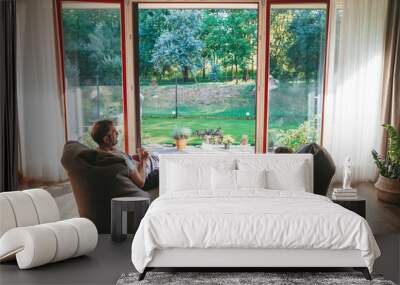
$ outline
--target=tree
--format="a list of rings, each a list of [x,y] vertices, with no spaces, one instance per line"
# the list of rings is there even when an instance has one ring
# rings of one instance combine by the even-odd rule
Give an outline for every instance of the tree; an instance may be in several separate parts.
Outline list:
[[[322,66],[321,57],[325,42],[325,34],[326,12],[322,9],[279,9],[271,11],[270,53],[270,74],[276,78],[304,80],[308,82],[317,80],[319,66]]]
[[[202,63],[201,52],[203,44],[199,37],[201,22],[201,12],[197,10],[170,10],[170,14],[166,16],[165,29],[157,39],[152,52],[152,57],[151,61],[154,65],[156,69],[162,72],[166,70],[181,71],[185,82],[189,80],[189,72],[194,71],[202,67]]]
[[[225,10],[204,10],[203,14],[201,30],[200,34],[200,38],[203,43],[202,55],[203,61],[203,78],[205,78],[205,70],[207,62],[210,62],[210,66],[216,66],[219,57],[218,52],[223,48],[221,40],[220,40],[225,33],[223,23],[222,15]]]
[[[325,34],[326,12],[323,10],[311,10],[306,9],[302,10],[296,10],[292,21],[289,26],[289,32],[294,35],[294,39],[292,43],[288,48],[287,51],[289,63],[295,74],[296,78],[303,79],[308,82],[317,80],[319,75],[320,67],[324,65],[321,61],[323,52],[325,48]]]
[[[165,9],[141,9],[139,15],[139,53],[140,75],[145,77],[149,75],[153,74],[157,72],[152,61],[153,50],[157,40],[164,30],[166,21],[166,16],[169,15],[169,10]]]
[[[230,63],[235,69],[235,73],[236,83],[238,83],[239,71],[239,66],[243,72],[247,74],[247,67],[254,54],[257,41],[257,22],[256,24],[257,15],[255,10],[227,10],[225,18],[223,16],[224,33],[220,39],[221,43],[220,46],[221,48],[218,53],[220,57],[226,57],[223,61],[225,63]]]
[[[282,78],[289,79],[291,76],[290,64],[288,56],[288,48],[293,45],[295,39],[293,34],[289,29],[290,24],[293,20],[293,10],[271,9],[271,17],[270,21],[271,25],[270,32],[270,66],[269,71],[271,75],[275,78]]]
[[[97,76],[101,83],[110,82],[110,78],[121,85],[121,72],[122,74],[121,61],[120,14],[118,9],[94,10],[63,9],[64,46],[66,61],[66,75],[70,84],[82,84],[81,80],[87,80],[94,81]]]
[[[229,66],[235,69],[236,81],[238,84],[239,68],[243,71],[243,80],[248,80],[248,65],[251,61],[255,53],[257,44],[257,10],[242,10],[220,9],[218,10],[207,10],[204,12],[201,38],[204,43],[203,54],[204,58],[210,59],[212,65],[220,64],[224,67],[226,75]]]
[[[117,80],[121,78],[122,71],[121,50],[120,28],[120,24],[118,20],[114,21],[102,21],[97,23],[93,32],[88,35],[89,42],[87,43],[86,48],[89,53],[89,58],[91,62],[96,63],[95,69],[97,74],[94,74],[99,77],[103,83],[111,84],[105,81]]]

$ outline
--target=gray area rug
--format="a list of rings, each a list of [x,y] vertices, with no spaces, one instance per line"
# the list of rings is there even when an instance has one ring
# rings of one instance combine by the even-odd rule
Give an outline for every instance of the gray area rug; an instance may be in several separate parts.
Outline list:
[[[160,285],[167,284],[176,285],[193,284],[234,285],[251,284],[284,285],[311,284],[344,285],[357,284],[396,285],[392,281],[384,280],[382,276],[378,275],[372,275],[373,281],[366,280],[360,272],[320,272],[316,273],[308,272],[281,272],[277,273],[273,272],[148,272],[144,280],[138,281],[139,273],[134,273],[122,274],[115,285],[137,285],[155,284]]]

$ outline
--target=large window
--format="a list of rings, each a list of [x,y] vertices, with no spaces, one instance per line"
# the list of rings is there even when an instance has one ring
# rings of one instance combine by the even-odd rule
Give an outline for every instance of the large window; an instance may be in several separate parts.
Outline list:
[[[244,136],[253,147],[256,141],[262,143],[261,134],[267,135],[268,140],[263,146],[257,145],[261,150],[264,146],[270,151],[279,146],[287,146],[295,150],[301,145],[310,142],[320,142],[323,106],[327,15],[327,1],[321,0],[320,4],[278,4],[286,1],[266,1],[270,8],[258,11],[258,4],[174,3],[141,3],[134,8],[132,41],[134,54],[132,62],[123,62],[121,43],[121,3],[82,1],[62,1],[61,13],[65,79],[68,138],[79,140],[88,145],[95,146],[89,135],[93,121],[103,118],[112,118],[120,130],[119,148],[124,146],[124,118],[132,118],[130,145],[170,145],[175,143],[172,134],[176,127],[190,128],[192,132],[189,144],[198,146],[204,139],[204,134],[219,134],[232,136],[235,144],[239,144]],[[267,114],[256,114],[256,110],[264,110],[258,104],[264,95],[255,92],[263,89],[264,74],[256,72],[258,66],[268,69]],[[137,74],[127,74],[126,78],[134,90],[127,98],[129,104],[123,100],[123,66],[127,66]],[[258,62],[258,54],[262,56],[264,41],[258,42],[258,29],[262,35],[266,34],[269,39],[269,63]],[[268,116],[264,134],[261,129],[263,116]],[[265,11],[269,11],[269,24],[264,27]],[[129,108],[130,116],[123,111]],[[220,143],[217,139],[212,142]]]
[[[235,140],[234,144],[239,144],[243,136],[247,136],[250,144],[254,145],[255,141],[257,50],[257,6],[250,8],[220,9],[209,9],[145,8],[139,9],[139,62],[141,141],[141,145],[160,144],[171,144],[175,142],[171,135],[174,127],[188,127],[193,132],[188,144],[196,145],[201,143],[205,134],[221,133],[225,136],[232,136]]]
[[[68,139],[79,140],[89,146],[95,146],[90,136],[90,127],[94,121],[104,118],[114,119],[119,130],[119,147],[123,147],[124,125],[123,107],[122,84],[121,37],[121,25],[120,4],[73,2],[62,2],[62,18],[64,53],[64,69],[66,86]]]
[[[289,5],[272,5],[270,11],[270,46],[268,110],[268,149],[272,150],[277,146],[286,146],[296,150],[301,144],[320,141],[324,82],[326,35],[327,5]]]

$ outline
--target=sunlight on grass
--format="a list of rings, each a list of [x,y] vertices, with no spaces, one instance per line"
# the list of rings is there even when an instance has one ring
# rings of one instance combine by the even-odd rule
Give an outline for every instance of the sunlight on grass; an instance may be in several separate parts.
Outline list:
[[[142,125],[142,144],[169,144],[176,143],[172,137],[172,131],[175,126],[188,127],[193,131],[200,129],[208,129],[212,128],[214,129],[221,127],[224,135],[231,135],[235,140],[235,144],[239,144],[242,135],[248,135],[250,144],[254,145],[255,129],[255,121],[253,120],[218,119],[196,118],[144,118]],[[202,139],[192,136],[187,143],[192,144],[200,144]]]

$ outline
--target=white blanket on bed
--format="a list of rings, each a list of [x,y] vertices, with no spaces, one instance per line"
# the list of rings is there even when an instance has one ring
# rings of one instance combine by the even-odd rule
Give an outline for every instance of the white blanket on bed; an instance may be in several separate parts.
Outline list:
[[[154,201],[142,221],[134,238],[132,246],[132,261],[136,269],[141,273],[152,258],[155,249],[176,248],[238,248],[341,249],[359,249],[367,267],[372,271],[374,260],[381,254],[366,220],[354,213],[332,202],[328,198],[309,193],[286,191],[249,189],[248,191],[238,191],[222,194],[218,197],[212,196],[199,196],[196,192],[172,193],[163,195]]]

